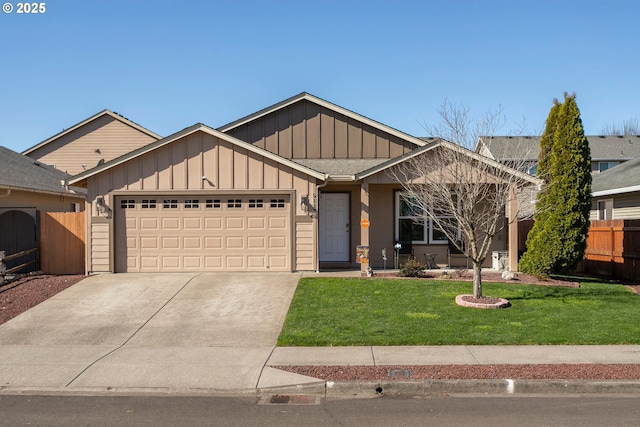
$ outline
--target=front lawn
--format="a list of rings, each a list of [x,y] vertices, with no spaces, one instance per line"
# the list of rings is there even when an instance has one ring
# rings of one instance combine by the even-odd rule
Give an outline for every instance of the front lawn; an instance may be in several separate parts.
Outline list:
[[[299,284],[278,342],[279,346],[417,345],[484,345],[495,344],[512,345],[535,344],[640,344],[640,297],[623,286],[583,281],[580,288],[572,288],[511,284],[483,283],[483,295],[509,299],[512,306],[505,309],[476,309],[457,306],[454,300],[456,295],[472,293],[472,283],[452,281],[361,278],[303,278]]]

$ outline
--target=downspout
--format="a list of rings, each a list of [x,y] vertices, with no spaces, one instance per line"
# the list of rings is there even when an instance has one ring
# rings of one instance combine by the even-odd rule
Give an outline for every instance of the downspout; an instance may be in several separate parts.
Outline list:
[[[319,220],[320,208],[319,210],[321,188],[327,187],[328,183],[328,178],[325,174],[325,180],[323,184],[316,186],[315,193],[315,198],[317,202],[317,207],[316,212],[317,212],[315,224],[314,229],[315,238],[314,239],[315,244],[316,260],[316,273],[320,273],[319,264],[320,264],[319,257]]]

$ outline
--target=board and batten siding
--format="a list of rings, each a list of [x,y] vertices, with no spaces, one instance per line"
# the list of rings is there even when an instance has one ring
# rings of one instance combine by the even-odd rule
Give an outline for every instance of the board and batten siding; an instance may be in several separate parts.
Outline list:
[[[29,153],[28,156],[44,164],[51,165],[71,175],[75,175],[84,171],[83,164],[89,169],[97,165],[100,160],[108,161],[146,145],[157,140],[153,137],[144,133],[108,115],[104,115],[70,132]]]
[[[104,233],[104,227],[93,228],[93,221],[102,221],[104,217],[96,217],[97,208],[96,201],[97,197],[103,197],[106,203],[111,209],[115,209],[113,192],[130,191],[141,195],[145,192],[184,194],[196,191],[200,194],[220,194],[225,191],[242,191],[249,195],[253,189],[263,194],[269,190],[279,191],[292,190],[294,197],[291,201],[294,210],[293,215],[301,218],[307,215],[302,209],[299,197],[306,195],[312,197],[316,184],[314,178],[292,168],[204,132],[198,131],[88,178],[88,202],[92,211],[91,241],[95,236],[101,243],[103,234],[99,236],[93,233]],[[302,239],[300,249],[296,246],[293,251],[296,257],[292,265],[309,266],[312,270],[315,262],[315,249],[308,250],[309,241]],[[93,258],[94,249],[92,245],[89,263],[90,272],[107,271],[102,257],[97,258],[95,264]],[[299,230],[306,238],[309,226],[303,220],[301,226],[293,221],[294,233],[296,238]],[[113,219],[109,219],[109,232],[112,239]]]
[[[409,152],[414,146],[409,142],[395,136],[306,100],[302,100],[293,104],[251,121],[229,131],[230,135],[286,158],[300,159],[392,158]]]

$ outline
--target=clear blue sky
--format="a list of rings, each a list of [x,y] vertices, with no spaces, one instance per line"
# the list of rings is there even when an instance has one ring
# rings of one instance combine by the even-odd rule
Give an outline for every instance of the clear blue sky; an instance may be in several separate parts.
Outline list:
[[[599,134],[605,126],[640,117],[640,33],[638,26],[640,3],[636,0],[530,0],[316,1],[294,0],[233,1],[45,0],[46,12],[39,15],[16,14],[17,1],[9,0],[14,10],[0,15],[0,144],[20,152],[106,108],[115,111],[164,137],[198,122],[217,127],[304,91],[413,135],[425,136],[424,123],[435,124],[438,120],[437,112],[444,99],[467,106],[475,116],[502,104],[510,124],[526,119],[528,134],[540,134],[553,99],[562,97],[564,92],[576,92],[586,134]]]

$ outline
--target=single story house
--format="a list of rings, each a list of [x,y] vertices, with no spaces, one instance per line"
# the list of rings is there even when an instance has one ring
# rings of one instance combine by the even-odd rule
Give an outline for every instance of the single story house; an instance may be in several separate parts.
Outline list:
[[[402,185],[387,173],[389,169],[413,156],[428,155],[432,149],[451,149],[452,144],[441,140],[416,138],[307,93],[302,93],[216,129],[196,124],[76,175],[68,183],[87,188],[87,272],[206,271],[315,271],[325,267],[356,267],[363,254],[357,255],[358,246],[368,252],[368,262],[374,268],[383,268],[383,248],[392,261],[394,244],[400,237]],[[413,255],[421,259],[425,253],[436,254],[436,264],[447,264],[447,244],[426,220],[421,237],[412,244]],[[512,227],[494,239],[494,250],[517,250],[517,227]],[[493,161],[468,150],[468,155],[489,162]]]
[[[478,138],[475,151],[490,158],[506,164],[515,161],[519,164],[523,161],[523,171],[535,176],[536,175],[541,136],[494,136]],[[640,157],[640,136],[636,135],[593,135],[588,137],[591,154],[592,174],[597,174],[635,158]]]
[[[104,110],[45,140],[26,150],[22,154],[40,162],[54,167],[71,175],[75,175],[152,142],[161,139],[160,136],[112,111]]]
[[[640,219],[640,156],[621,164],[612,169],[593,176],[592,187],[592,201],[591,220],[636,219]]]

